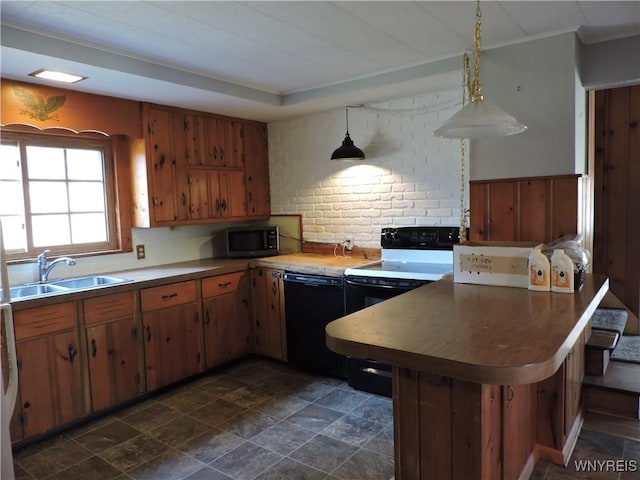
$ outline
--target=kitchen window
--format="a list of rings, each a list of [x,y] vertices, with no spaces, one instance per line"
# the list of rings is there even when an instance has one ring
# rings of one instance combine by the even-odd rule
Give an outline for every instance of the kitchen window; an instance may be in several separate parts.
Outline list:
[[[117,250],[119,245],[115,203],[114,166],[110,139],[104,137],[39,134],[26,134],[3,131],[0,149],[0,218],[2,222],[5,245],[9,258],[16,260],[33,258],[46,249],[50,249],[53,255],[66,255],[96,253]]]

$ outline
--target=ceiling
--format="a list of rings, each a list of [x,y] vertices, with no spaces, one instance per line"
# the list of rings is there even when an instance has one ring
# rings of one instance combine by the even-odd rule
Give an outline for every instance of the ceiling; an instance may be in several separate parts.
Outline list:
[[[90,77],[70,89],[268,121],[329,109],[459,86],[462,52],[471,51],[476,3],[468,1],[356,1],[258,2],[204,1],[1,1],[1,77],[46,84],[27,75],[41,68],[52,68]],[[640,1],[487,1],[482,3],[482,45],[484,49],[575,31],[586,45],[640,34]]]

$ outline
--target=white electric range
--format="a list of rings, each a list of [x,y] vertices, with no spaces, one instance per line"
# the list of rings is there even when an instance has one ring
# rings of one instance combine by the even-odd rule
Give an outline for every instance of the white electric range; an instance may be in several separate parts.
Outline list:
[[[453,272],[453,246],[460,241],[459,227],[423,226],[410,226],[412,227],[383,228],[381,232],[381,260],[345,270],[345,309],[347,314],[357,311],[401,294],[430,282],[436,281]],[[391,396],[391,367],[366,359],[356,359],[349,357],[347,364],[347,376],[349,384],[354,388],[384,395]]]

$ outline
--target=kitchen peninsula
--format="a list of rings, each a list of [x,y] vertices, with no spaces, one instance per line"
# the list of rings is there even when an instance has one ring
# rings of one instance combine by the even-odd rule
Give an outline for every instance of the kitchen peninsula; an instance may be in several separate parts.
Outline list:
[[[547,458],[557,463],[568,461],[582,424],[580,388],[584,367],[584,341],[588,336],[591,316],[608,290],[608,279],[587,274],[583,287],[574,294],[534,292],[525,289],[454,283],[451,277],[432,283],[332,322],[326,329],[327,346],[335,352],[393,365],[394,426],[396,480],[473,478],[478,479],[509,479],[529,477],[538,458]]]

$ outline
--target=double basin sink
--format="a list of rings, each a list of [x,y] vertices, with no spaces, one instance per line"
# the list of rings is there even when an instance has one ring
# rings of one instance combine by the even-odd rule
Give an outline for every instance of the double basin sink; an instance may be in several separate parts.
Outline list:
[[[10,297],[12,300],[19,299],[40,297],[51,294],[60,293],[71,292],[99,287],[123,283],[128,282],[129,280],[117,277],[99,275],[97,276],[89,276],[51,281],[46,283],[38,283],[21,285],[10,288]]]

